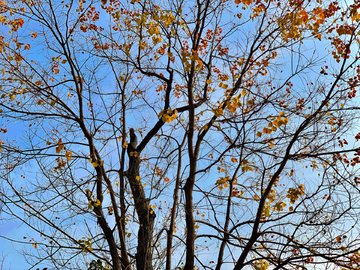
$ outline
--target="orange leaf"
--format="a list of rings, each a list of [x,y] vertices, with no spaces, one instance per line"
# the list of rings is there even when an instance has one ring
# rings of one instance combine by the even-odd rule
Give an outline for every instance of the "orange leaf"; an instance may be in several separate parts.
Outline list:
[[[65,156],[69,162],[71,161],[72,157],[72,152],[68,151],[67,151],[65,155]]]
[[[272,130],[267,128],[264,128],[263,131],[264,134],[271,134]]]

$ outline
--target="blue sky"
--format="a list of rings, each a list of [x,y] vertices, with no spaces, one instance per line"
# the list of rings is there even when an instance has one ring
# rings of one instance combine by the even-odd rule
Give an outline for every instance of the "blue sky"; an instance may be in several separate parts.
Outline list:
[[[15,249],[20,250],[25,246],[22,244],[12,244],[8,241],[4,239],[0,239],[0,245],[3,249],[4,255],[8,255],[5,261],[5,267],[10,267],[13,269],[14,262],[16,262],[16,267],[23,268],[27,267],[25,260],[17,253],[13,251]],[[30,229],[16,221],[10,221],[9,223],[5,222],[1,225],[1,233],[7,236],[16,238],[22,241],[22,237],[26,235],[27,239],[34,237],[40,237]],[[323,49],[324,42],[315,41],[315,45],[322,50],[315,50],[315,52],[311,49],[314,45],[311,41],[305,42],[302,45],[302,50],[308,46],[309,50],[305,52],[303,56],[310,58],[314,56],[320,58],[327,55],[327,48]],[[295,63],[298,63],[298,60],[302,61],[304,59],[295,59],[290,57],[289,54],[284,54],[279,57],[278,64],[284,64],[282,73],[283,78],[287,78],[289,73],[294,70]],[[205,190],[210,187],[214,187],[214,184],[219,176],[226,176],[221,174],[218,174],[216,168],[212,169],[202,178],[199,177],[198,185],[205,189]],[[15,139],[21,136],[22,132],[25,130],[21,123],[18,124],[10,123],[6,125],[9,132],[3,135]],[[141,123],[133,127],[137,128],[141,127],[145,121],[156,119],[157,112],[150,112],[150,110],[145,110],[138,112],[142,115],[136,117]],[[111,87],[116,83],[109,83],[111,77],[107,75],[109,70],[105,68],[101,70],[102,80],[98,85],[104,88]],[[298,77],[291,81],[295,85],[300,97],[306,86],[304,78]],[[36,178],[36,172],[31,170],[36,170],[38,166],[34,165],[31,167],[27,167],[28,173],[25,179],[30,179],[29,182]],[[317,74],[320,70],[320,62],[319,65],[310,70],[308,76],[309,81],[317,79]],[[151,102],[156,100],[156,96],[153,89],[149,87],[149,93],[148,97]],[[245,204],[243,209],[249,213],[252,211],[256,210],[256,205],[247,205]],[[312,178],[316,173],[309,169],[304,171],[306,178]],[[41,53],[41,45],[38,50],[39,55],[32,55],[40,61],[46,60],[41,58],[46,55]],[[205,253],[209,253],[205,249],[204,254],[204,261],[209,261],[214,259],[211,254],[209,255]],[[201,226],[198,233],[204,233],[211,232],[205,226]],[[214,144],[223,142],[223,137],[212,138]],[[159,208],[160,204],[160,200],[164,202],[165,198],[161,197],[153,201]],[[202,195],[195,193],[194,198],[196,200],[200,200]],[[250,23],[248,28],[244,30],[251,32],[253,24]],[[157,181],[157,178],[149,178],[148,185],[152,181]],[[199,205],[200,212],[205,203],[201,202]],[[61,95],[65,99],[67,98],[66,91]],[[293,167],[297,170],[303,169],[301,164],[299,167]],[[181,219],[178,225],[179,228],[183,226]],[[20,178],[15,179],[20,183],[24,180]],[[134,118],[130,117],[127,122],[132,122]],[[132,233],[136,234],[136,227],[134,227]],[[82,228],[79,228],[79,239],[80,237]],[[164,130],[172,128],[170,126],[166,126]],[[216,242],[210,248],[216,248]],[[296,51],[297,47],[295,45],[292,49]],[[88,63],[90,67],[96,63]],[[245,195],[247,196],[251,197],[251,192]],[[36,134],[41,136],[37,139],[42,140],[41,134]],[[217,93],[212,97],[217,99]],[[108,160],[111,160],[112,155],[109,155]],[[199,165],[200,169],[204,165],[200,163]],[[253,175],[249,172],[249,177],[250,179]],[[246,219],[246,213],[241,219]],[[204,149],[205,154],[209,149]],[[105,100],[103,104],[107,104],[107,100]],[[32,247],[30,243],[26,246]],[[226,266],[231,269],[231,265]],[[135,100],[133,104],[137,104]],[[293,125],[297,125],[296,121]],[[185,168],[183,172],[187,172]],[[219,209],[223,208],[219,205]],[[209,222],[213,219],[209,218]],[[36,267],[43,267],[40,265]],[[112,146],[110,143],[109,148]],[[169,196],[171,199],[171,194]]]

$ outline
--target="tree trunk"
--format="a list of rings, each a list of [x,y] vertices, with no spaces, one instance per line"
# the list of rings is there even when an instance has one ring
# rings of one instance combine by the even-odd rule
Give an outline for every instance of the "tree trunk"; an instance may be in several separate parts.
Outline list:
[[[139,219],[138,244],[136,258],[136,262],[137,270],[152,270],[152,242],[154,222],[156,216],[154,211],[148,207],[148,200],[146,199],[142,184],[140,178],[139,173],[140,163],[140,159],[136,152],[131,157],[129,154],[129,166],[127,174],[128,179],[130,184],[134,199],[135,203],[135,209],[137,213]]]

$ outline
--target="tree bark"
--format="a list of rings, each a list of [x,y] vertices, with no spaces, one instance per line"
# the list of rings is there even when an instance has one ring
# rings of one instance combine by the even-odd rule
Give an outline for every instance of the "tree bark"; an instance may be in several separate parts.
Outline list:
[[[139,173],[140,165],[140,156],[135,152],[129,152],[129,166],[128,170],[127,175],[134,199],[135,205],[135,209],[137,213],[139,220],[138,242],[136,258],[136,262],[137,270],[153,270],[152,261],[152,239],[153,235],[154,221],[156,216],[154,211],[149,207],[148,200],[145,196]]]

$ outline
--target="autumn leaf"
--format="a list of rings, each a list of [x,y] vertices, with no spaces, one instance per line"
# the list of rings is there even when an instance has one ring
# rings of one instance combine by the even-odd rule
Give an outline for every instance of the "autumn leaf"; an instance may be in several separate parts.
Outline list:
[[[271,134],[272,130],[267,128],[264,128],[263,131],[264,134]]]
[[[213,109],[212,111],[215,115],[217,117],[221,117],[219,116],[223,115],[223,109],[221,108],[217,108],[219,109]]]
[[[93,206],[92,201],[89,201],[88,206],[88,207],[91,211],[93,208]]]
[[[97,162],[93,162],[91,163],[94,168],[95,168],[99,165],[98,164]]]
[[[70,162],[72,158],[72,152],[68,151],[67,151],[65,155],[66,159],[67,157],[68,162]]]
[[[59,154],[64,148],[64,144],[63,146],[62,141],[61,137],[58,141],[58,146],[56,148],[56,153]]]
[[[100,200],[98,198],[95,203],[93,205],[96,207],[100,206],[101,204]]]

